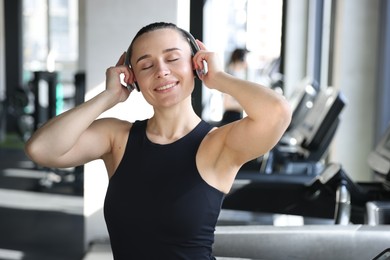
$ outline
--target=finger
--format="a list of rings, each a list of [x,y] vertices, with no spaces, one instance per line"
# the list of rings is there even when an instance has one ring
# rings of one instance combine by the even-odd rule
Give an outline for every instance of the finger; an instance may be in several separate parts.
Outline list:
[[[195,69],[198,70],[203,70],[205,66],[205,64],[207,60],[206,54],[203,51],[202,53],[198,52],[194,57],[193,61]]]
[[[196,40],[196,41],[201,50],[207,50],[207,49],[204,43],[197,39]]]
[[[121,65],[123,65],[125,61],[126,52],[122,53],[122,54],[119,59],[117,63],[116,62],[116,66]]]
[[[120,65],[122,66],[114,66],[107,69],[106,74],[106,78],[111,81],[115,81],[118,79],[124,83],[126,83],[132,80],[133,76],[132,77],[132,73],[129,68],[124,67],[126,66]]]
[[[124,73],[125,78],[124,76],[124,80],[127,84],[131,84],[135,82],[136,81],[135,78],[134,74],[132,70],[128,68],[126,68],[126,71],[128,72]]]

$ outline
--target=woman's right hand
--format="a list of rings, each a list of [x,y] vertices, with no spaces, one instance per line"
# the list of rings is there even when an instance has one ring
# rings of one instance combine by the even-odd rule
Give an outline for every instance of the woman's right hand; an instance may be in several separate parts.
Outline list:
[[[127,66],[123,64],[125,59],[126,53],[123,53],[120,57],[116,65],[107,69],[106,74],[106,90],[116,96],[118,102],[124,102],[129,96],[132,91],[125,87],[121,82],[121,77],[123,77],[123,83],[129,85],[134,82],[135,79],[132,70]]]

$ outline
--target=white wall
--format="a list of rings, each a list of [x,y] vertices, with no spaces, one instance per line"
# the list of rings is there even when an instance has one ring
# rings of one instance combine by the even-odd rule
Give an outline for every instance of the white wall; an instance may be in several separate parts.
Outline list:
[[[289,98],[298,83],[305,77],[307,76],[307,64],[306,60],[307,54],[307,37],[308,31],[307,19],[308,0],[296,0],[294,1],[287,1],[288,8],[287,9],[287,20],[286,43],[285,58],[286,60],[284,70],[285,73],[284,78],[285,95]]]
[[[85,62],[86,72],[87,100],[104,89],[105,72],[108,67],[115,65],[120,56],[128,47],[133,37],[140,28],[152,22],[161,21],[174,22],[184,29],[188,29],[189,17],[188,1],[178,0],[134,0],[130,1],[126,0],[107,1],[103,0],[84,0],[85,17],[79,17],[85,21],[85,29],[79,31],[85,32]],[[84,204],[85,226],[85,241],[87,246],[92,240],[107,239],[108,235],[102,212],[102,208],[108,182],[107,174],[104,165],[101,161],[95,161],[85,165]],[[128,100],[107,112],[102,116],[113,116],[132,121],[150,116],[153,112],[139,93],[133,92]],[[182,7],[185,11],[179,11]],[[80,43],[81,49],[84,43]]]
[[[377,54],[379,20],[378,22],[379,6],[379,0],[370,1],[362,0],[344,0],[342,1],[335,1],[337,6],[335,49],[335,57],[333,66],[334,80],[334,86],[340,89],[345,95],[348,101],[346,106],[342,113],[341,123],[335,137],[332,156],[332,161],[336,161],[341,163],[348,174],[352,176],[354,180],[362,181],[371,180],[372,176],[367,164],[367,157],[373,146],[373,141],[375,124],[375,98],[377,70],[376,64],[378,59]]]

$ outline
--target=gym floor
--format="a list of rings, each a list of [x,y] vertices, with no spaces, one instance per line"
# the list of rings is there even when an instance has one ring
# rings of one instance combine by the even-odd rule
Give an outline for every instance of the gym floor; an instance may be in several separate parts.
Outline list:
[[[83,199],[80,191],[76,191],[69,185],[54,185],[50,188],[40,185],[41,180],[48,176],[50,170],[40,169],[25,156],[23,146],[17,138],[12,136],[0,144],[0,260],[78,260],[84,257],[83,238],[84,221],[83,214]]]

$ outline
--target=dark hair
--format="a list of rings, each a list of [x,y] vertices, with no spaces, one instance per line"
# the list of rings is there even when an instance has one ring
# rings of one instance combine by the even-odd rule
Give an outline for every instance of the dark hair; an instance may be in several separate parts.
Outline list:
[[[245,61],[245,57],[248,52],[248,50],[241,48],[237,48],[232,52],[229,63],[230,64],[240,61],[241,62]]]
[[[171,29],[175,30],[181,34],[186,41],[187,41],[187,37],[188,37],[185,31],[177,26],[176,24],[164,22],[156,22],[150,24],[143,27],[137,32],[132,41],[128,49],[128,54],[127,52],[128,58],[129,64],[132,56],[134,41],[142,35],[146,33],[161,29]]]

